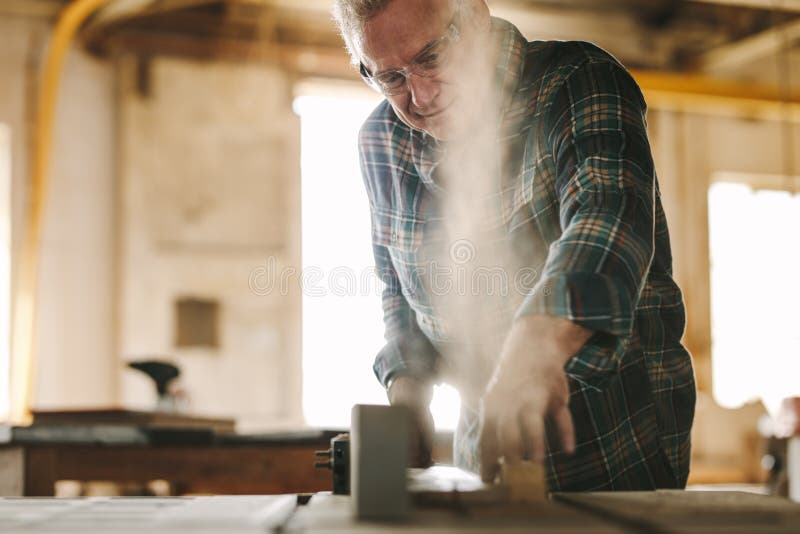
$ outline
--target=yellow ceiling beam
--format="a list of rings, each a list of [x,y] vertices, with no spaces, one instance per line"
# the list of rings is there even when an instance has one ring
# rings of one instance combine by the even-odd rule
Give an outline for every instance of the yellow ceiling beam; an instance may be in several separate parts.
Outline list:
[[[716,79],[703,76],[643,71],[633,71],[633,75],[645,95],[651,109],[678,111],[708,115],[727,116],[755,120],[786,121],[800,123],[800,91],[787,95],[777,87],[761,85],[749,82]]]
[[[759,9],[785,11],[800,11],[800,0],[692,0],[696,2],[721,5],[735,7],[741,7]]]

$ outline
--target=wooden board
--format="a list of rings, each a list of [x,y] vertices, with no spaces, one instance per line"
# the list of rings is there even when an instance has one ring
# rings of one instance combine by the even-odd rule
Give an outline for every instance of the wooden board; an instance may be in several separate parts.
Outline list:
[[[41,445],[0,447],[0,451],[16,450],[22,452],[23,462],[20,470],[19,452],[15,453],[16,464],[3,471],[9,478],[1,485],[7,488],[4,493],[16,492],[16,496],[54,496],[54,484],[60,480],[89,481],[105,481],[123,483],[142,483],[154,480],[167,480],[178,494],[273,494],[317,492],[331,489],[332,481],[331,471],[313,468],[314,451],[324,447],[320,443],[282,445],[180,446],[131,446]]]
[[[654,492],[557,493],[552,496],[556,501],[592,512],[637,531],[646,532],[708,532],[743,533],[747,532],[794,533],[800,531],[800,505],[783,498],[741,492],[719,491],[699,491],[659,490]]]
[[[477,475],[452,466],[442,465],[436,465],[426,469],[408,469],[407,486],[413,502],[418,506],[431,506],[448,507],[456,509],[481,505],[490,505],[505,502],[507,496],[505,491],[498,486],[483,483]]]
[[[135,426],[181,428],[196,428],[211,429],[218,433],[235,432],[235,420],[228,418],[214,418],[165,412],[147,411],[139,411],[115,408],[108,409],[33,411],[33,425],[72,425],[109,424]]]
[[[506,507],[502,505],[483,507],[476,509],[456,509],[437,507],[415,507],[407,520],[393,522],[357,521],[352,515],[348,496],[318,494],[313,496],[307,505],[299,507],[286,528],[285,532],[323,532],[327,534],[336,533],[362,532],[459,533],[467,532],[476,534],[489,533],[565,532],[598,533],[621,533],[626,531],[602,519],[557,503],[548,503],[543,507]]]
[[[515,466],[501,465],[500,475],[496,484],[486,484],[477,475],[452,466],[438,465],[425,469],[408,469],[407,486],[414,502],[420,505],[450,506],[454,508],[516,503],[520,504],[546,502],[548,498],[544,470],[543,466],[529,462],[523,462]]]
[[[208,534],[212,533],[251,534],[279,531],[293,513],[296,506],[296,497],[292,495],[276,496],[236,496],[178,498],[100,498],[78,499],[0,499],[0,532],[9,532],[79,534],[90,532],[102,532],[112,534],[140,534],[146,532]]]

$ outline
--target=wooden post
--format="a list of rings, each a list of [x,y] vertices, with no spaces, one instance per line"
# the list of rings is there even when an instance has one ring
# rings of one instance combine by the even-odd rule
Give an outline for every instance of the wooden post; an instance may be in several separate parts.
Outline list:
[[[24,483],[25,457],[25,453],[23,449],[19,447],[0,447],[0,497],[19,497],[23,496]]]
[[[55,484],[57,480],[56,465],[56,454],[54,450],[48,447],[46,448],[30,447],[25,450],[24,459],[24,496],[51,497],[55,495]]]

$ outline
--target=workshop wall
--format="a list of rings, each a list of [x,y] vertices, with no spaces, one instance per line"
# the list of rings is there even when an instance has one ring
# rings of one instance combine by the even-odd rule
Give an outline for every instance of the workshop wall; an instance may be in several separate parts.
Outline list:
[[[733,410],[718,406],[712,395],[711,351],[712,345],[710,298],[710,269],[708,239],[708,191],[714,177],[726,173],[744,176],[776,177],[777,188],[787,185],[784,174],[799,176],[800,128],[785,123],[655,110],[648,112],[649,130],[672,240],[675,275],[683,291],[687,309],[687,326],[685,342],[693,354],[699,389],[693,432],[693,456],[690,483],[758,481],[767,476],[760,462],[765,443],[758,433],[759,419],[767,412],[761,402],[754,402]],[[714,76],[752,82],[758,85],[781,87],[788,82],[795,85],[796,73],[800,71],[800,53],[789,52],[780,55],[757,59],[713,72]],[[741,291],[758,291],[758,280],[742,280]]]
[[[300,293],[295,285],[267,291],[263,283],[284,266],[300,266],[299,120],[292,111],[292,86],[287,75],[268,65],[189,61],[161,58],[146,62],[129,57],[120,61],[120,213],[121,225],[120,332],[119,353],[123,361],[144,357],[159,357],[174,361],[180,366],[193,413],[237,417],[240,430],[301,425]],[[181,299],[198,299],[217,304],[217,343],[177,343],[176,302]],[[122,370],[120,400],[126,405],[149,407],[154,400],[153,385],[137,373]]]
[[[113,142],[113,73],[110,65],[92,58],[82,51],[73,50],[68,53],[56,115],[50,177],[51,186],[46,202],[39,284],[39,310],[37,318],[37,360],[33,399],[35,408],[110,405],[116,398],[113,350],[113,253],[112,182],[115,157]],[[36,83],[50,29],[50,21],[44,18],[4,15],[0,20],[0,33],[3,45],[0,49],[0,120],[10,126],[12,139],[12,255],[17,265],[24,231]]]
[[[708,190],[716,173],[771,175],[779,176],[784,173],[787,160],[782,152],[787,135],[786,126],[781,123],[652,110],[648,114],[649,131],[672,241],[675,275],[683,291],[687,312],[686,344],[693,355],[697,380],[700,388],[693,430],[693,464],[690,482],[718,482],[757,481],[766,474],[760,467],[761,443],[757,428],[759,418],[766,412],[760,402],[752,403],[737,409],[726,409],[719,406],[712,396],[711,352],[710,267],[708,251]],[[787,134],[795,144],[794,153],[800,152],[800,129],[794,126],[794,134]],[[742,280],[742,291],[757,291],[756,280]]]

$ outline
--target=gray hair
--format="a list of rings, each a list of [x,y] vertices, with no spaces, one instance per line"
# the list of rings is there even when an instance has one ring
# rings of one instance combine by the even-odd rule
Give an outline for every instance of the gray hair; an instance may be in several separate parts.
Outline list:
[[[393,0],[335,0],[333,7],[333,16],[338,26],[353,65],[358,65],[360,61],[357,54],[357,41],[362,36],[365,25],[390,4]],[[464,0],[449,0],[458,9]]]

